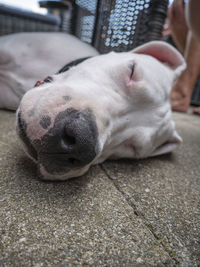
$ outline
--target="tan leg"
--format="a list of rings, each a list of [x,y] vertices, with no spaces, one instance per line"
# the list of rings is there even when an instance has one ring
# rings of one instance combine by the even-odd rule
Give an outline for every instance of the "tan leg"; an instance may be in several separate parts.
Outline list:
[[[172,109],[177,111],[184,112],[189,108],[192,92],[194,86],[198,76],[200,73],[200,43],[193,36],[191,32],[187,27],[184,15],[184,4],[183,0],[175,0],[169,12],[169,24],[171,28],[172,35],[178,47],[182,52],[184,56],[187,66],[183,72],[178,78],[173,85],[171,95]]]
[[[187,5],[186,6],[186,12],[187,22],[189,26],[189,27],[192,31],[193,35],[200,41],[200,18],[199,14],[200,6],[200,1],[198,0],[189,0]]]
[[[185,51],[184,55],[187,65],[186,69],[185,69],[175,82],[172,88],[171,97],[172,105],[172,109],[177,111],[184,112],[189,108],[192,93],[194,86],[199,74],[200,74],[200,43],[197,42],[192,35],[190,31],[187,37]]]
[[[172,37],[174,40],[180,52],[181,51],[184,55],[184,53],[186,42],[187,37],[188,29],[186,22],[184,13],[185,11],[185,7],[184,0],[174,0],[173,4],[170,7],[168,11],[168,15],[169,27]]]

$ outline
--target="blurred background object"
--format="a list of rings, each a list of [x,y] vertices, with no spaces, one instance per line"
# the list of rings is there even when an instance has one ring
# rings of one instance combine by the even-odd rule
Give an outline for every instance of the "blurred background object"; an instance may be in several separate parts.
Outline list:
[[[112,51],[128,51],[146,42],[154,40],[161,40],[165,35],[164,40],[169,42],[174,45],[185,55],[186,40],[182,40],[186,37],[187,26],[185,20],[185,12],[184,7],[186,0],[128,0],[27,0],[0,0],[0,35],[21,32],[66,32],[74,35],[83,41],[92,45],[101,53],[106,53]],[[190,89],[192,104],[200,105],[200,78],[197,81],[192,94]],[[191,12],[188,12],[188,18],[198,25],[197,20],[192,17]],[[194,2],[200,5],[198,0],[190,0],[189,3]],[[178,3],[183,7],[178,9]],[[169,12],[172,8],[177,11]],[[172,7],[168,12],[168,6]],[[174,20],[174,24],[168,25]],[[177,34],[172,34],[176,31]]]
[[[59,26],[60,31],[70,32],[70,22],[72,14],[72,4],[74,4],[74,1],[64,0],[62,1],[39,1],[39,4],[41,8],[43,8],[47,9],[48,13],[53,15],[59,17],[61,21],[60,22],[60,28]]]
[[[198,39],[194,34],[194,32],[191,28],[192,25],[188,23],[187,19],[191,22],[191,12],[193,15],[193,23],[197,23],[195,31],[200,30],[200,26],[198,23],[199,17],[196,11],[192,12],[191,9],[191,3],[193,3],[193,9],[199,10],[198,9],[200,6],[200,1],[192,0],[174,0],[170,6],[168,10],[168,14],[166,22],[163,31],[164,39],[169,42],[177,48],[183,55],[187,64],[185,69],[174,83],[172,88],[171,97],[172,109],[177,111],[186,112],[191,104],[193,105],[200,106],[200,43]],[[190,12],[190,16],[187,17],[189,11]],[[190,7],[188,10],[187,7]]]
[[[42,8],[40,8],[38,1],[39,0],[1,0],[0,3],[6,5],[10,7],[23,9],[29,11],[35,12],[37,13],[46,14],[47,12],[47,10]]]
[[[0,35],[11,33],[26,31],[56,31],[69,32],[85,42],[91,44],[102,53],[108,52],[112,50],[117,51],[126,51],[134,48],[148,41],[160,39],[168,5],[168,0],[116,0],[62,0],[58,1],[54,0],[44,1],[40,0],[39,5],[35,0],[27,1],[4,0],[0,2],[12,4],[12,7],[0,5]],[[47,10],[47,15],[42,15],[34,12],[40,8],[39,7],[43,8],[43,13]],[[33,12],[13,7],[16,4],[24,8],[30,8]]]
[[[57,31],[59,30],[60,20],[59,18],[54,16],[48,15],[44,15],[37,13],[36,13],[29,11],[23,10],[2,5],[0,5],[0,35],[4,35],[13,33],[22,32],[38,32],[42,31],[46,32],[51,31]]]
[[[200,8],[200,1],[198,0],[190,0],[187,5],[186,8],[186,18],[188,25],[192,32],[196,39],[197,38],[200,42],[200,18],[199,14]]]

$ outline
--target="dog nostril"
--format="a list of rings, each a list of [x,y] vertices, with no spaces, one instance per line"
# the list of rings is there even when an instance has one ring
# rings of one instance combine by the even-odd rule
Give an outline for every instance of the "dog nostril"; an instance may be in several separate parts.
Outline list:
[[[72,165],[75,165],[80,163],[81,162],[77,159],[73,158],[68,158],[68,162]]]
[[[65,144],[70,145],[75,145],[76,144],[76,140],[74,136],[67,134],[66,134],[62,136],[62,139]]]

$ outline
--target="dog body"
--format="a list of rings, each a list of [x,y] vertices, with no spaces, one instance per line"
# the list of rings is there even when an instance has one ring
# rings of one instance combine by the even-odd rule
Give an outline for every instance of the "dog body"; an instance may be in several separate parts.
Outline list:
[[[70,35],[62,33],[17,33],[0,37],[0,108],[4,108],[14,110],[16,110],[23,95],[34,86],[35,82],[41,78],[55,73],[68,62],[82,57],[98,55],[98,53],[95,49]]]
[[[92,48],[88,48],[84,51],[86,45],[77,40],[79,45],[70,56],[70,61],[80,57],[93,56],[64,72],[52,75],[37,84],[38,86],[28,91],[23,97],[17,112],[17,131],[27,153],[37,164],[39,173],[43,179],[54,180],[63,180],[84,174],[92,164],[97,164],[109,158],[113,159],[122,158],[143,158],[167,153],[175,149],[181,141],[171,117],[170,94],[172,83],[185,67],[184,59],[174,48],[162,42],[151,42],[128,52],[118,53],[112,52],[101,56]],[[48,75],[59,70],[52,68]]]

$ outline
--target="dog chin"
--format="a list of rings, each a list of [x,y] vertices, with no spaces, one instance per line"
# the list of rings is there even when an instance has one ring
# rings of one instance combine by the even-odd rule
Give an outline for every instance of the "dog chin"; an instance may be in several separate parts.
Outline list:
[[[81,176],[87,172],[90,166],[88,165],[80,169],[75,170],[71,170],[64,174],[52,174],[48,173],[44,167],[40,164],[38,166],[38,175],[40,179],[47,181],[63,181],[72,178]]]

